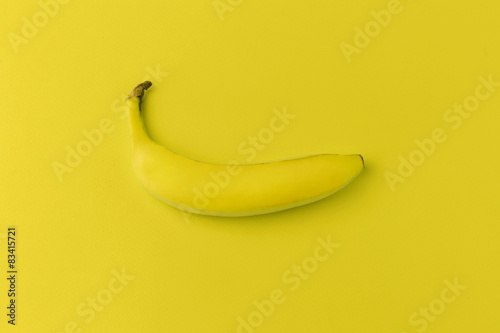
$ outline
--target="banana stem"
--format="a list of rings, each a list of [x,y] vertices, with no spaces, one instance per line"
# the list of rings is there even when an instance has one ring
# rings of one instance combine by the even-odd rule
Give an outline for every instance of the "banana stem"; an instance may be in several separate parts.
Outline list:
[[[151,87],[152,83],[150,81],[146,81],[136,86],[130,93],[127,97],[128,98],[138,97],[140,100],[144,94],[144,91]]]

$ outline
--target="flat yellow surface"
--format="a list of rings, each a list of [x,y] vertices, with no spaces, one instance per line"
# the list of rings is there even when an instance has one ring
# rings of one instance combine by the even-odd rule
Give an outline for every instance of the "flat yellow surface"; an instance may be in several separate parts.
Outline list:
[[[500,332],[500,283],[500,178],[500,45],[498,40],[500,3],[489,0],[471,2],[418,0],[336,1],[243,1],[239,0],[86,2],[77,0],[4,2],[0,22],[0,220],[0,331],[48,333],[101,332],[222,332],[226,333],[307,332]],[[213,162],[260,162],[316,153],[363,154],[366,170],[342,191],[317,203],[275,214],[244,218],[220,218],[183,214],[152,196],[138,183],[131,166],[131,142],[123,101],[125,94],[146,78],[154,82],[145,101],[145,122],[153,139],[185,155]],[[8,323],[10,283],[7,262],[7,226],[16,226],[15,326]],[[270,123],[277,111],[294,115],[283,128],[268,138]]]

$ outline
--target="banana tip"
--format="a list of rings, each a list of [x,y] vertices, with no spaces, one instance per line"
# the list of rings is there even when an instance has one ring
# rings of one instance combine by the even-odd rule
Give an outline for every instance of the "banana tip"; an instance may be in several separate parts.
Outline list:
[[[362,155],[359,155],[361,159],[363,166],[364,169],[365,167],[365,163],[364,159]]]

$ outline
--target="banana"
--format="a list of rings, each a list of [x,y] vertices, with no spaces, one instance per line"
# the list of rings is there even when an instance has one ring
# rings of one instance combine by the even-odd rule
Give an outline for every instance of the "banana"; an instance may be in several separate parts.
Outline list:
[[[364,161],[361,155],[343,155],[323,154],[306,156],[263,163],[247,164],[215,164],[192,159],[177,153],[151,140],[145,129],[141,114],[141,102],[144,91],[151,86],[151,82],[147,81],[135,87],[126,99],[132,140],[132,156],[133,168],[138,179],[146,189],[159,199],[172,206],[191,213],[216,216],[248,216],[276,212],[316,201],[328,196],[345,186],[364,169]]]

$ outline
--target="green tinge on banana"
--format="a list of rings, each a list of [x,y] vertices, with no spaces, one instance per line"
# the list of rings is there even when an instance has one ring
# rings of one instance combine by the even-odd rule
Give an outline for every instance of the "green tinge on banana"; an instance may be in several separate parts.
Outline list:
[[[319,200],[334,193],[346,185],[364,169],[364,158],[358,154],[348,155],[320,154],[255,164],[213,164],[189,158],[176,153],[150,139],[145,129],[141,114],[141,100],[145,90],[151,86],[151,82],[147,81],[136,86],[127,98],[126,103],[128,107],[133,149],[133,168],[139,181],[155,196],[169,205],[188,212],[216,216],[248,216],[274,212],[292,208]],[[219,187],[206,196],[201,193],[209,183],[215,184],[212,179],[219,179]]]

